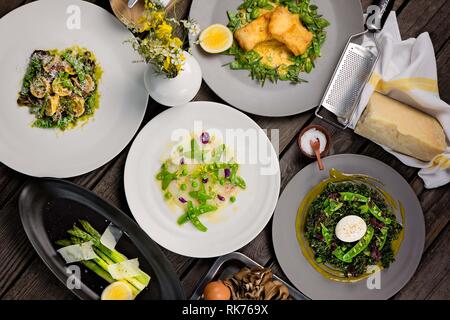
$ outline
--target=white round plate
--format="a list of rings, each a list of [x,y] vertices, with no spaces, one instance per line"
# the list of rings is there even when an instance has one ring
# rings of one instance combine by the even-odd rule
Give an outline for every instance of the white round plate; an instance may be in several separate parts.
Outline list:
[[[75,176],[94,170],[107,162],[123,150],[135,134],[144,116],[148,100],[148,95],[144,86],[143,75],[146,66],[132,62],[139,58],[128,44],[123,44],[133,36],[117,19],[105,10],[88,2],[77,0],[40,0],[21,7],[4,16],[0,21],[0,60],[2,64],[0,75],[0,162],[22,173],[39,177],[47,176],[61,178]],[[104,72],[99,84],[100,98],[100,106],[93,118],[83,125],[63,132],[56,129],[43,129],[30,127],[34,119],[27,107],[19,107],[16,102],[30,56],[35,49],[63,49],[74,45],[85,47],[94,53]]]
[[[124,181],[126,197],[133,216],[150,237],[162,246],[174,252],[185,256],[205,258],[223,255],[234,251],[244,246],[256,237],[270,220],[278,198],[280,185],[280,175],[278,157],[266,135],[256,123],[243,113],[225,105],[209,102],[193,102],[186,105],[167,110],[150,121],[137,136],[129,152],[125,167]],[[180,209],[175,210],[165,202],[159,181],[156,180],[156,175],[160,169],[162,161],[170,149],[173,135],[183,130],[188,134],[201,126],[200,131],[212,132],[213,128],[222,134],[224,138],[223,142],[228,145],[233,144],[225,137],[229,130],[237,130],[240,140],[235,140],[235,147],[248,152],[248,161],[240,161],[240,175],[246,180],[247,188],[238,193],[236,202],[216,212],[201,217],[202,221],[208,228],[208,232],[200,232],[189,223],[182,226],[177,225],[177,218],[184,212]],[[258,141],[252,140],[252,136],[258,136]]]

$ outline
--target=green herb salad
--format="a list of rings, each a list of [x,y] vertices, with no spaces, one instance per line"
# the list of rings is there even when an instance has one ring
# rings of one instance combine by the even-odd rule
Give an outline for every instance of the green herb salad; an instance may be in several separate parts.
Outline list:
[[[297,230],[302,233],[312,253],[313,263],[320,265],[326,269],[337,271],[345,278],[358,278],[368,274],[372,266],[378,266],[386,269],[395,259],[395,253],[398,248],[397,239],[401,241],[402,225],[398,222],[388,195],[364,182],[358,181],[341,181],[331,178],[332,181],[325,181],[321,186],[322,190],[316,189],[309,197],[310,205],[298,211],[304,210],[306,215],[302,224],[296,224],[303,230]]]
[[[257,27],[245,31],[245,36],[254,38],[248,40],[256,43],[255,37],[263,41],[255,46],[245,46],[245,51],[238,38],[233,44],[234,45],[224,53],[235,57],[234,61],[228,64],[232,70],[249,70],[251,78],[256,80],[262,85],[268,80],[274,83],[278,81],[288,81],[295,84],[306,81],[299,76],[303,72],[310,73],[315,66],[314,62],[321,54],[321,48],[326,39],[326,33],[325,29],[329,26],[329,22],[319,14],[317,5],[311,5],[309,0],[245,0],[238,8],[238,12],[228,12],[229,23],[228,28],[234,33],[235,39],[239,37],[239,30],[265,16],[269,15],[280,7],[287,8],[292,15],[285,15],[279,20],[278,27],[273,18],[268,27],[262,21]],[[302,35],[294,32],[289,37],[290,30],[281,30],[282,26],[290,23],[289,21],[293,16],[297,21],[297,29],[302,28],[307,34],[307,47],[299,51],[291,51],[292,47],[289,42],[299,41]],[[261,36],[261,30],[252,33],[252,29],[260,30],[268,28],[267,35]],[[275,30],[280,30],[280,35],[269,33]]]
[[[63,130],[75,126],[78,122],[86,120],[92,116],[99,105],[99,97],[98,86],[102,73],[101,67],[97,63],[94,54],[85,48],[72,47],[61,51],[55,50],[37,50],[32,53],[22,84],[17,102],[19,106],[27,106],[36,119],[33,123],[33,127],[44,128],[57,128]]]
[[[223,207],[236,202],[238,191],[246,189],[246,181],[239,175],[240,167],[235,160],[229,148],[214,135],[207,132],[202,132],[198,134],[192,133],[181,142],[173,147],[170,157],[164,160],[156,178],[160,185],[165,200],[170,204],[182,208],[184,212],[177,220],[178,225],[183,225],[189,222],[199,231],[204,232],[208,230],[207,226],[200,220],[202,216],[211,214]]]

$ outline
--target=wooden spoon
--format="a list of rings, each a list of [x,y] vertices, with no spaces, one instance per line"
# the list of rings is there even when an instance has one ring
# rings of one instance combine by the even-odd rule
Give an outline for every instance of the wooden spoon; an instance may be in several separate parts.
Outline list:
[[[317,159],[318,165],[320,170],[324,170],[324,166],[320,155],[320,140],[316,138],[315,140],[310,140],[310,144],[315,153]]]

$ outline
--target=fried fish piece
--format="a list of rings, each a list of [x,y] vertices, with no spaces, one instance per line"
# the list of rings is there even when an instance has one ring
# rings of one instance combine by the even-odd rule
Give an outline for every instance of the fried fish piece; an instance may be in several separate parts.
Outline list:
[[[291,51],[282,43],[274,39],[269,40],[259,44],[253,49],[262,57],[261,60],[262,63],[273,68],[277,68],[283,65],[288,66],[294,63],[290,59],[292,55]]]
[[[273,38],[285,44],[292,52],[296,56],[303,54],[308,48],[312,42],[313,34],[304,27],[301,23],[298,15],[291,13],[286,7],[278,6],[273,12],[270,20],[268,29]]]
[[[255,46],[262,42],[269,40],[272,38],[269,32],[268,28],[270,20],[271,14],[273,13],[269,12],[262,15],[250,23],[239,29],[235,31],[234,35],[239,45],[244,51],[248,51],[253,50]]]

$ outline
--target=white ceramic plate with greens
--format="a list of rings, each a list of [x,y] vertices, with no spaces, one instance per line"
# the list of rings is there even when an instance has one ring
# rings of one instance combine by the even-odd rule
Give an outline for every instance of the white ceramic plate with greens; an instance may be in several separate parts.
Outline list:
[[[181,255],[193,257],[211,257],[220,256],[234,251],[244,246],[256,237],[270,220],[278,199],[280,183],[280,175],[278,157],[270,141],[260,127],[242,112],[221,104],[209,102],[194,102],[183,106],[169,109],[155,117],[142,129],[132,145],[125,166],[124,182],[127,201],[133,215],[137,222],[152,239],[165,248]],[[224,205],[220,210],[199,216],[202,223],[209,229],[205,232],[198,231],[190,222],[179,226],[177,219],[186,212],[186,204],[177,203],[179,198],[172,191],[172,199],[175,203],[165,200],[161,182],[156,177],[171,150],[178,149],[177,141],[186,134],[207,132],[212,136],[223,135],[221,141],[232,149],[240,168],[238,174],[246,181],[246,188],[237,193],[235,203],[228,198],[224,199]],[[218,187],[211,178],[205,182],[205,189]],[[199,139],[198,134],[193,134],[194,139]],[[185,147],[184,152],[190,151]]]
[[[138,58],[131,47],[123,42],[133,35],[113,16],[105,10],[88,2],[77,0],[41,0],[22,6],[3,17],[0,21],[0,59],[2,63],[2,70],[0,74],[0,161],[17,171],[33,176],[41,177],[45,176],[62,178],[80,175],[95,169],[106,163],[123,150],[137,131],[145,113],[148,97],[143,81],[144,65],[133,63]],[[29,59],[34,50],[65,49],[74,45],[84,47],[93,52],[103,70],[103,75],[99,83],[100,105],[93,118],[83,125],[62,132],[58,129],[40,129],[31,126],[35,118],[26,107],[19,107],[16,102]]]

